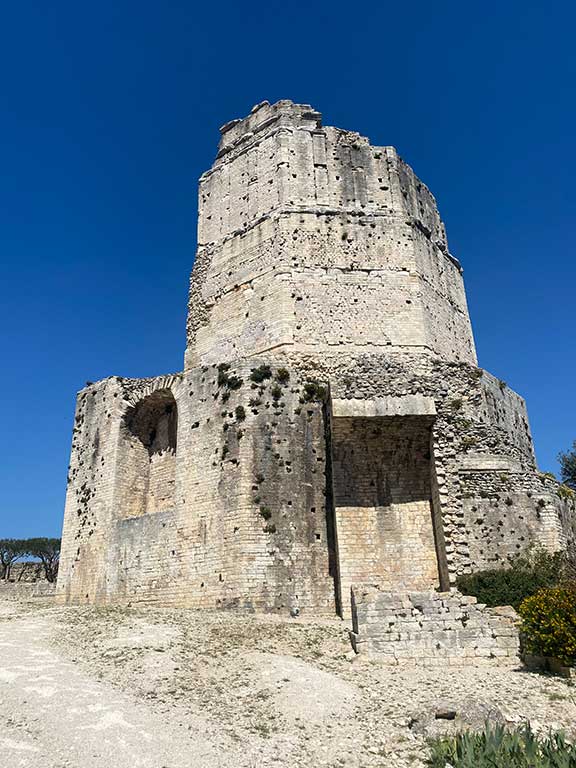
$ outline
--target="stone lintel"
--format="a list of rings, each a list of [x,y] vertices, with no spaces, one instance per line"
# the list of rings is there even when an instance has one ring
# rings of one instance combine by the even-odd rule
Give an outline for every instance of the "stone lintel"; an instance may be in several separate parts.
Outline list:
[[[517,459],[507,456],[488,453],[471,453],[466,455],[461,456],[459,460],[460,464],[460,471],[466,472],[467,471],[484,471],[489,472],[493,471],[522,472],[522,467]]]
[[[406,416],[429,417],[431,421],[436,415],[436,410],[433,398],[418,395],[408,395],[396,397],[391,396],[369,399],[332,399],[332,414],[334,418],[350,417],[360,417],[364,418],[375,417],[389,417]]]

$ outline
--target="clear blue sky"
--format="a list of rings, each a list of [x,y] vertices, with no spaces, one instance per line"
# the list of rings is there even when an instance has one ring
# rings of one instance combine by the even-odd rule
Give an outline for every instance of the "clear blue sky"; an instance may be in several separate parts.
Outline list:
[[[362,132],[376,144],[395,145],[437,197],[453,253],[462,261],[480,363],[526,397],[541,469],[556,471],[556,454],[576,439],[574,326],[575,106],[574,4],[569,2],[382,2],[195,2],[103,0],[96,2],[5,2],[0,30],[1,99],[0,238],[2,261],[2,459],[0,463],[0,536],[60,535],[75,395],[85,382],[111,375],[140,376],[180,370],[183,358],[187,285],[195,247],[197,178],[213,162],[220,124],[246,114],[255,102],[285,98],[310,103],[324,113],[325,123]]]

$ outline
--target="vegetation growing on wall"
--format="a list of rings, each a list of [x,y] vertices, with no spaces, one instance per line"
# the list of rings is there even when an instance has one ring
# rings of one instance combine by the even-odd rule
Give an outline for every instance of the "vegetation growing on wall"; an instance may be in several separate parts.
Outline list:
[[[270,365],[262,365],[257,368],[252,369],[250,377],[251,381],[255,383],[261,383],[267,379],[272,378],[272,373]]]
[[[240,389],[244,381],[238,376],[229,373],[230,365],[226,363],[223,363],[218,366],[218,372],[217,383],[219,388],[225,388],[225,394],[229,395],[229,391]],[[225,399],[223,395],[222,399]]]
[[[310,380],[304,384],[304,388],[303,395],[300,402],[307,402],[322,401],[326,399],[327,395],[327,389],[325,386],[314,380]]]
[[[276,373],[275,377],[279,384],[286,385],[290,379],[290,375],[289,371],[285,368],[279,368]]]

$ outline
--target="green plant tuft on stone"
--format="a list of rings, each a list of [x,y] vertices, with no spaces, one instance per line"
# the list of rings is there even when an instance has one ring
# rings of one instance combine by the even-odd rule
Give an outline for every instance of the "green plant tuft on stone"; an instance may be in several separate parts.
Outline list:
[[[239,376],[229,374],[230,365],[226,363],[221,363],[218,367],[217,383],[219,388],[225,387],[228,390],[237,390],[243,385],[243,381]],[[224,394],[221,399],[225,401]]]
[[[566,485],[560,484],[557,490],[557,494],[561,499],[574,500],[576,499],[576,491],[575,491]]]
[[[261,506],[259,512],[260,515],[263,519],[268,520],[271,518],[272,514],[271,510],[266,506]]]
[[[255,383],[260,383],[272,377],[272,371],[269,365],[263,365],[251,370],[250,380]]]
[[[304,384],[303,398],[304,402],[324,401],[327,396],[327,390],[325,386],[321,385],[318,381],[310,380]]]
[[[538,473],[541,478],[545,478],[550,479],[555,481],[556,480],[556,476],[551,472],[540,472],[542,473]]]
[[[275,377],[279,384],[283,385],[287,384],[290,378],[290,373],[286,368],[282,367],[277,370]]]

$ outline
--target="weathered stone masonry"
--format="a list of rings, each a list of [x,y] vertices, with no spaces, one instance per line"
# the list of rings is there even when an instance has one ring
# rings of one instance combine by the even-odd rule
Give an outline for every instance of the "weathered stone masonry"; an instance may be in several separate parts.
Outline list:
[[[356,651],[374,657],[390,665],[455,666],[501,663],[518,663],[519,639],[516,624],[517,616],[511,607],[489,609],[477,602],[476,598],[455,592],[448,593],[434,592],[395,594],[375,586],[366,585],[354,588],[352,617],[353,623],[352,641]]]
[[[184,372],[151,379],[110,378],[82,389],[77,400],[57,597],[68,602],[128,603],[350,614],[350,593],[353,583],[378,584],[379,591],[408,594],[449,588],[459,574],[506,560],[534,541],[557,550],[576,537],[573,501],[561,497],[555,480],[537,472],[525,405],[504,383],[478,368],[459,262],[450,253],[433,196],[391,147],[374,147],[358,134],[322,125],[321,115],[309,106],[283,102],[257,105],[247,118],[224,125],[216,162],[200,179],[198,245],[191,282]]]

